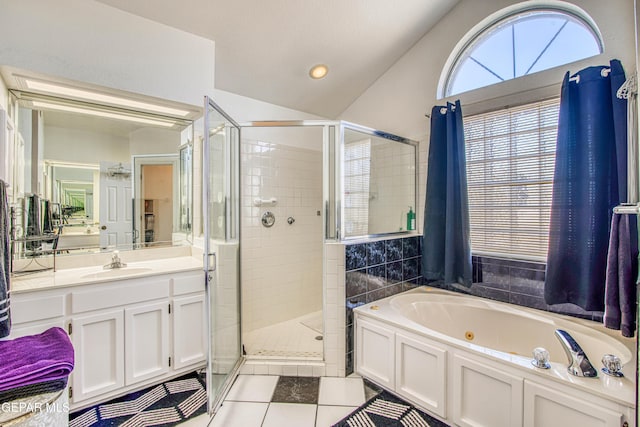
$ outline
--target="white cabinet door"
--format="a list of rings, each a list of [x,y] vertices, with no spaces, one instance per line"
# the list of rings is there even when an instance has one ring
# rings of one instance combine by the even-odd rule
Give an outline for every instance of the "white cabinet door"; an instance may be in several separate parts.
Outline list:
[[[623,425],[623,415],[597,404],[584,400],[579,399],[541,385],[525,381],[524,394],[524,427],[557,427],[570,425],[584,427],[618,427]]]
[[[96,314],[76,317],[72,321],[72,332],[71,337],[75,350],[76,357],[74,370],[72,376],[73,402],[78,402],[114,390],[124,387],[124,327],[123,310],[119,309]]]
[[[126,385],[130,385],[143,380],[165,374],[169,371],[169,336],[168,305],[167,301],[162,301],[133,307],[125,308],[125,347],[126,351],[125,358]]]
[[[205,314],[205,298],[204,294],[194,296],[173,298],[173,342],[174,368],[179,369],[194,364],[205,361],[207,348]]]
[[[477,362],[454,354],[453,361],[453,420],[457,425],[467,427],[518,427],[522,426],[523,379],[509,374],[482,363]]]
[[[391,389],[395,388],[395,377],[394,373],[395,365],[395,335],[393,330],[389,329],[378,323],[366,320],[356,317],[356,345],[355,349],[356,353],[355,367],[357,373],[377,383],[381,386]]]
[[[401,333],[396,333],[396,342],[395,389],[398,394],[446,419],[446,366],[447,350],[425,343],[425,338],[414,339]]]

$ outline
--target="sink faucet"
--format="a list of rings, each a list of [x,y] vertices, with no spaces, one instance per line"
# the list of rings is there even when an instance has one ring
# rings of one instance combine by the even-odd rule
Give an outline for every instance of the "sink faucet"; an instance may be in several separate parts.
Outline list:
[[[103,269],[112,269],[123,268],[127,266],[127,264],[123,263],[120,258],[118,250],[114,250],[112,254],[112,258],[111,263],[107,264],[103,266]]]
[[[554,333],[561,343],[566,354],[569,360],[568,372],[573,375],[583,377],[597,377],[597,371],[590,362],[587,356],[579,345],[569,333],[558,328]]]

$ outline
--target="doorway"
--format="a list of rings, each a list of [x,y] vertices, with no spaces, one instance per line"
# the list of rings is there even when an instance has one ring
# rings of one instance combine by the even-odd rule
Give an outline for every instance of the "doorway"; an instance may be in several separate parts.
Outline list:
[[[144,247],[170,245],[172,244],[174,231],[178,229],[179,215],[178,209],[179,155],[162,155],[144,156],[133,156],[135,180],[134,197],[134,236],[136,244]]]

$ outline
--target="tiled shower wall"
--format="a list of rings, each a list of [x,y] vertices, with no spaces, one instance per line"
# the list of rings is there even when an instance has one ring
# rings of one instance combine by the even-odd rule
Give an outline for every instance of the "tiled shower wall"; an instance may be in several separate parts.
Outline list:
[[[241,154],[241,183],[242,187],[241,214],[242,233],[241,238],[241,262],[243,332],[253,330],[322,309],[322,263],[323,249],[322,218],[319,214],[322,208],[322,152],[274,143],[243,139]],[[265,228],[261,222],[261,217],[265,211],[270,211],[276,216],[275,224],[270,228]],[[254,198],[266,199],[277,198],[276,206],[254,207]],[[286,221],[289,217],[295,220],[291,225]]]
[[[382,241],[348,244],[345,251],[346,330],[345,328],[346,350],[345,370],[347,375],[353,372],[353,308],[359,305],[381,299],[426,283],[421,273],[422,236],[413,236]],[[544,300],[545,263],[519,261],[473,256],[473,284],[470,289],[445,287],[450,290],[509,303],[598,321],[602,321],[602,312],[585,311],[572,304],[547,305]],[[435,282],[428,285],[439,286]]]
[[[395,144],[373,144],[371,148],[370,180],[369,187],[370,198],[369,202],[368,233],[375,234],[392,231],[407,231],[407,224],[406,215],[411,207],[415,213],[416,207],[412,202],[415,198],[415,166],[410,146],[403,144],[393,143]],[[401,207],[402,211],[400,213],[397,207]]]

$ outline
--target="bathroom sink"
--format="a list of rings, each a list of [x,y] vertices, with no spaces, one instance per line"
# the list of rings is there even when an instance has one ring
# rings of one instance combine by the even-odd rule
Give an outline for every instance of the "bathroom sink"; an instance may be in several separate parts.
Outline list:
[[[128,268],[124,267],[126,268],[121,268],[101,271],[99,272],[86,274],[80,277],[85,278],[93,278],[97,279],[102,278],[110,278],[123,277],[131,275],[135,275],[145,273],[152,271],[152,268]]]

